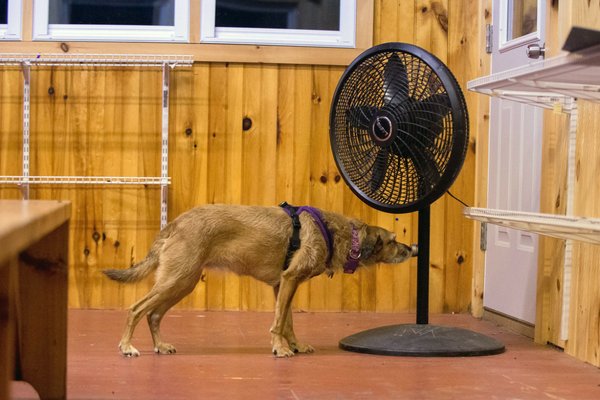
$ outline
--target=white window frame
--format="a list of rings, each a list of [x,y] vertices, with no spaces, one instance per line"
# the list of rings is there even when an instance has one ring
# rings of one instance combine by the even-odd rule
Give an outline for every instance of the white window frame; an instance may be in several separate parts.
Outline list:
[[[125,25],[103,25],[69,24],[49,24],[49,0],[35,0],[34,4],[33,17],[33,40],[48,41],[116,41],[139,42],[189,42],[189,0],[175,0],[174,21],[174,26],[147,26]]]
[[[0,40],[20,40],[22,32],[22,0],[8,0],[7,17],[7,24],[0,24]]]
[[[499,20],[500,24],[499,31],[499,37],[500,41],[499,48],[499,52],[505,52],[521,46],[528,43],[541,40],[540,23],[545,16],[545,0],[537,0],[537,29],[531,33],[512,39],[508,39],[509,32],[508,29],[509,13],[509,8],[512,3],[512,0],[501,0],[500,7],[500,16]]]
[[[356,48],[356,0],[340,0],[340,31],[292,29],[243,28],[223,27],[215,27],[216,11],[216,0],[202,0],[200,14],[200,41],[207,43],[238,44],[271,45],[300,46],[325,47]]]

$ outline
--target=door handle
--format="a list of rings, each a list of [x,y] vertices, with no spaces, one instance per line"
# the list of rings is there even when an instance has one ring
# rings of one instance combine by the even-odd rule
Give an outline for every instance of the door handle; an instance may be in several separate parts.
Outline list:
[[[545,57],[545,45],[540,45],[536,43],[537,44],[531,44],[527,46],[526,51],[527,57],[534,59],[543,58]]]

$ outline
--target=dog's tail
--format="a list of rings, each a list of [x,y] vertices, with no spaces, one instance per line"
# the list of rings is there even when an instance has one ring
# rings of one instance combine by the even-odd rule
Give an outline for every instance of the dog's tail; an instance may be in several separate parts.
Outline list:
[[[165,242],[168,238],[173,227],[169,225],[160,232],[157,238],[152,245],[147,255],[143,260],[127,269],[111,269],[103,270],[102,272],[111,279],[123,283],[131,283],[139,281],[144,278],[157,268],[159,261],[159,254]]]

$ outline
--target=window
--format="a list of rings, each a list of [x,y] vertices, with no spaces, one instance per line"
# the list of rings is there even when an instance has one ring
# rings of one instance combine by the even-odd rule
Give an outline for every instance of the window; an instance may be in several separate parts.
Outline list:
[[[189,34],[189,0],[36,0],[34,4],[34,40],[136,41],[187,42]]]
[[[509,7],[508,14],[513,17],[508,19],[507,41],[518,38],[537,31],[537,0],[513,0],[506,5]]]
[[[4,1],[0,1],[0,24],[5,25],[7,24],[8,18],[8,0],[2,0]]]
[[[21,0],[0,0],[0,40],[19,40],[21,37],[21,31],[22,9]]]
[[[500,24],[499,29],[500,47],[500,51],[506,51],[522,45],[529,42],[539,40],[541,36],[539,30],[540,26],[538,22],[545,18],[543,12],[543,0],[500,0]]]
[[[285,45],[336,47],[355,47],[356,13],[356,0],[203,0],[201,6],[201,42],[249,44]]]

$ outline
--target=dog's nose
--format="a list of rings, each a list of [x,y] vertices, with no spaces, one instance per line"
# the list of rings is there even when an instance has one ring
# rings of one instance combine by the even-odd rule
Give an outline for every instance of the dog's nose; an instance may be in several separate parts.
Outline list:
[[[414,257],[418,256],[418,244],[411,244],[410,248],[411,250],[411,256]]]
[[[403,256],[405,260],[409,258],[414,257],[418,255],[418,245],[416,244],[406,245],[408,244],[399,243],[401,249],[401,253]]]

